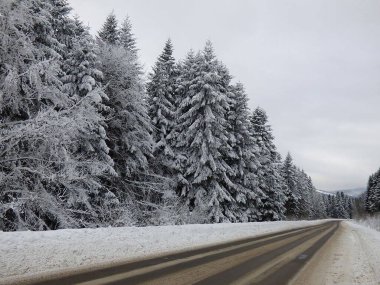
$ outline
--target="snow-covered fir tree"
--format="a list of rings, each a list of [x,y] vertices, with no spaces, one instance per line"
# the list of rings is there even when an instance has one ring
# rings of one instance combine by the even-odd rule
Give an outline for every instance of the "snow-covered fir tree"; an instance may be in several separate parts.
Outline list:
[[[119,43],[120,35],[120,31],[118,27],[118,22],[116,17],[114,13],[112,11],[112,13],[108,15],[101,29],[98,33],[98,38],[102,40],[103,42],[107,44],[114,45]],[[123,37],[125,36],[124,34]]]
[[[87,138],[91,137],[94,129],[101,132],[102,117],[94,105],[101,103],[100,95],[93,92],[80,101],[75,101],[63,91],[61,77],[64,72],[61,68],[62,64],[61,47],[66,44],[59,41],[54,28],[52,12],[57,10],[53,2],[25,0],[27,1],[2,2],[0,6],[1,12],[6,18],[1,17],[2,41],[0,46],[5,49],[1,54],[3,67],[0,74],[1,88],[1,109],[0,176],[1,202],[0,211],[2,228],[7,230],[26,229],[51,229],[71,227],[98,225],[98,208],[91,202],[101,187],[99,183],[101,174],[113,174],[112,162],[107,154],[108,149],[104,144],[95,155],[84,156],[79,150]]]
[[[274,138],[272,134],[266,113],[263,109],[258,107],[254,111],[251,117],[252,134],[256,145],[258,149],[258,167],[257,171],[258,187],[264,194],[262,214],[261,220],[280,220],[284,218],[285,207],[284,206],[286,198],[283,187],[284,183],[280,174],[280,157],[273,142]]]
[[[175,60],[173,56],[173,48],[170,39],[166,43],[163,51],[153,68],[153,71],[150,75],[150,79],[147,85],[148,100],[149,106],[149,114],[153,124],[152,133],[154,142],[153,151],[154,158],[153,165],[155,173],[170,177],[175,174],[175,154],[173,150],[173,140],[168,137],[172,130],[175,123],[175,95],[176,83]]]
[[[207,212],[209,221],[217,222],[226,221],[234,221],[238,219],[237,214],[231,211],[235,202],[233,195],[235,191],[233,183],[227,178],[233,171],[225,161],[227,152],[232,150],[228,144],[225,117],[228,110],[228,103],[227,92],[230,81],[223,81],[219,73],[220,64],[215,57],[211,43],[207,42],[205,49],[194,57],[188,57],[189,63],[183,63],[187,68],[183,68],[180,81],[182,85],[179,89],[183,92],[182,99],[179,108],[177,147],[183,152],[186,157],[183,175],[187,181],[187,185],[181,193],[185,200],[194,214]]]
[[[106,114],[108,145],[110,149],[110,154],[115,164],[115,169],[120,178],[109,181],[110,185],[118,189],[119,195],[124,202],[134,218],[140,223],[144,223],[140,208],[141,205],[150,203],[150,196],[155,192],[160,192],[160,189],[152,188],[153,184],[147,181],[147,175],[150,175],[150,170],[149,161],[152,157],[153,140],[151,135],[152,131],[152,124],[148,113],[147,96],[142,76],[142,68],[138,61],[136,53],[124,47],[119,41],[113,42],[99,41],[99,57],[101,64],[101,70],[104,76],[103,81],[105,88],[105,92],[109,98],[105,103],[108,109]],[[117,29],[117,37],[124,37],[123,32]],[[152,211],[153,204],[147,208]],[[107,26],[108,18],[103,28]]]
[[[370,176],[368,182],[366,193],[365,204],[365,208],[368,213],[371,213],[380,212],[380,168],[379,170]]]
[[[286,193],[285,191],[286,199],[286,205],[285,203],[287,217],[298,217],[299,211],[300,213],[299,204],[300,198],[297,186],[297,170],[293,163],[293,160],[289,152],[284,161],[282,168],[281,174],[284,179],[286,187]]]
[[[103,82],[106,86],[105,92],[110,99],[105,103],[109,109],[107,116],[107,133],[111,150],[111,155],[115,162],[115,168],[122,177],[137,177],[139,172],[145,173],[148,168],[148,159],[152,154],[151,122],[148,115],[148,111],[146,101],[146,95],[142,79],[142,71],[135,55],[124,47],[112,42],[100,44],[99,58],[101,63],[101,70],[104,76]],[[112,23],[116,21],[113,14],[111,14],[104,25],[103,29],[108,26],[109,18],[113,19]]]
[[[237,203],[235,206],[241,208],[241,214],[238,220],[245,221],[258,221],[262,219],[262,215],[268,216],[265,210],[265,204],[270,200],[259,187],[258,183],[257,172],[259,165],[258,157],[259,155],[255,140],[252,131],[250,119],[250,112],[248,108],[248,99],[242,84],[239,83],[230,87],[230,91],[228,92],[229,108],[227,119],[227,127],[229,142],[231,146],[231,151],[227,153],[228,157],[227,161],[232,170],[232,174],[229,178],[236,186],[234,197]]]
[[[127,16],[121,24],[119,41],[120,45],[133,54],[137,53],[136,39],[132,31],[132,25],[129,18]]]

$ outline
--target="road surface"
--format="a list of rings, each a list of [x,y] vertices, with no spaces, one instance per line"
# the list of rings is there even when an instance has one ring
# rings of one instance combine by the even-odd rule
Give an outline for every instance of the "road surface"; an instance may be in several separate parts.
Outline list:
[[[194,250],[176,253],[150,259],[138,261],[92,271],[69,273],[61,276],[49,277],[44,277],[34,281],[30,280],[27,284],[45,285],[52,284],[58,285],[77,284],[83,285],[102,284],[163,284],[167,285],[174,284],[259,284],[271,284],[275,285],[286,284],[296,275],[311,258],[334,234],[339,228],[339,221],[329,221],[324,224],[274,233],[261,236],[217,245]]]

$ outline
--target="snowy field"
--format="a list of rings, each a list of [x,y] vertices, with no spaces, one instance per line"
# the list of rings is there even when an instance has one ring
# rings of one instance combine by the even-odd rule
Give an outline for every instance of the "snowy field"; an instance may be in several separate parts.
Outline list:
[[[318,224],[326,220],[317,221],[290,221],[232,224],[219,224],[145,227],[132,227],[85,229],[73,229],[37,232],[26,231],[22,232],[0,232],[0,279],[5,282],[15,278],[28,276],[49,271],[51,272],[74,268],[91,266],[134,259],[167,252],[191,248],[238,239],[289,229]]]

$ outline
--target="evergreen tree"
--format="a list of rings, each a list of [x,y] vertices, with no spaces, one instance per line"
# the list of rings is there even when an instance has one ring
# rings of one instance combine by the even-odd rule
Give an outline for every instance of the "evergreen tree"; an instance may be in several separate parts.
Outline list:
[[[286,186],[286,205],[285,203],[286,211],[286,215],[289,217],[297,217],[300,212],[299,206],[299,202],[300,198],[298,194],[297,183],[297,172],[296,168],[293,163],[293,160],[289,152],[284,161],[282,169],[282,175],[284,179]]]
[[[68,4],[67,0],[48,0],[51,5],[51,18],[52,26],[56,39],[60,42],[60,47],[59,45],[61,56],[66,52],[67,48],[70,48],[72,39],[75,35],[75,20],[71,19],[69,15],[72,9]]]
[[[108,99],[105,103],[107,109],[105,113],[106,123],[107,142],[110,149],[110,155],[114,162],[114,167],[119,178],[108,177],[107,182],[108,187],[115,189],[114,193],[122,203],[125,209],[123,218],[119,218],[118,224],[125,224],[126,220],[142,225],[147,223],[148,215],[155,212],[153,207],[158,207],[151,200],[151,196],[161,191],[161,186],[154,181],[150,181],[148,177],[150,173],[149,161],[152,157],[152,127],[148,112],[147,99],[142,74],[142,68],[138,61],[137,55],[124,47],[117,41],[99,42],[99,59],[101,63],[100,69],[103,74],[103,82]],[[107,21],[102,30],[107,26]]]
[[[280,157],[273,142],[274,138],[271,132],[271,128],[268,124],[268,119],[265,111],[259,107],[255,109],[251,118],[252,133],[256,146],[258,149],[258,167],[257,171],[258,185],[259,189],[264,193],[263,204],[263,215],[262,220],[280,220],[284,218],[284,210],[285,196],[283,190],[283,183],[279,167],[280,161]]]
[[[121,46],[122,46],[127,50],[133,54],[137,54],[136,40],[134,35],[132,32],[132,25],[130,21],[129,17],[126,17],[122,23],[121,25],[120,32],[119,42]]]
[[[296,193],[299,198],[298,203],[298,211],[297,216],[300,218],[308,218],[312,215],[311,210],[311,195],[313,190],[313,186],[311,180],[304,171],[297,168],[296,169]]]
[[[114,45],[118,44],[120,37],[120,33],[118,27],[118,22],[114,13],[113,12],[107,16],[106,20],[101,29],[98,33],[98,37],[105,43],[107,44]]]
[[[310,218],[313,219],[321,219],[326,218],[328,217],[327,210],[327,195],[322,194],[315,191],[313,191],[312,195],[311,214]]]
[[[369,177],[369,179],[367,187],[365,204],[365,208],[367,212],[372,213],[379,212],[380,210],[380,168],[378,171]]]
[[[182,194],[193,213],[208,212],[209,221],[220,222],[227,220],[237,221],[236,213],[231,211],[235,202],[232,194],[234,186],[228,177],[232,170],[225,160],[225,154],[231,150],[227,142],[226,124],[225,115],[228,110],[227,90],[230,82],[226,77],[224,81],[219,73],[220,64],[215,57],[211,43],[208,41],[202,54],[197,54],[194,59],[189,57],[192,62],[183,64],[190,69],[183,70],[180,81],[182,85],[181,90],[186,93],[179,107],[178,130],[177,147],[185,153],[186,159],[183,176],[187,181],[187,186]]]
[[[239,207],[242,212],[239,219],[242,221],[259,221],[262,215],[264,194],[258,186],[256,173],[258,166],[258,155],[253,136],[251,132],[250,117],[248,106],[248,99],[243,87],[240,83],[230,87],[230,91],[227,93],[229,101],[229,109],[227,119],[227,128],[229,140],[232,149],[227,155],[227,161],[232,170],[232,174],[229,178],[237,187],[234,197],[237,202],[236,207]]]
[[[153,163],[155,168],[155,172],[165,176],[172,176],[175,171],[175,155],[173,151],[173,143],[168,137],[173,128],[175,120],[175,97],[175,83],[176,85],[175,61],[172,55],[173,51],[173,48],[170,40],[168,40],[165,45],[163,52],[159,57],[153,69],[153,73],[150,76],[150,80],[147,85],[149,108],[149,113],[153,126],[153,139],[154,141],[153,154],[155,158]]]
[[[101,126],[103,119],[94,105],[101,103],[101,98],[95,90],[81,101],[75,101],[63,91],[61,79],[62,69],[61,44],[56,36],[52,14],[57,7],[47,1],[28,0],[0,3],[1,20],[1,48],[5,49],[1,54],[3,67],[0,72],[1,91],[0,130],[0,205],[1,228],[5,230],[28,229],[35,230],[85,226],[99,224],[98,209],[91,199],[98,195],[100,176],[113,173],[112,162],[107,154],[108,148],[102,144],[98,150],[92,149],[85,155],[79,150],[88,137],[93,138],[93,131],[99,131],[99,138],[103,135]]]
[[[100,45],[99,57],[106,87],[105,92],[109,98],[106,104],[109,110],[106,117],[107,123],[107,133],[112,157],[115,162],[115,168],[121,176],[132,180],[137,178],[140,174],[148,172],[148,158],[152,156],[152,138],[151,136],[152,128],[148,113],[146,101],[146,95],[143,84],[141,67],[138,63],[138,58],[123,46],[119,45],[114,36],[110,39],[104,44]],[[116,26],[117,21],[113,13],[107,19],[101,31],[99,34],[118,35],[117,30],[113,31]]]

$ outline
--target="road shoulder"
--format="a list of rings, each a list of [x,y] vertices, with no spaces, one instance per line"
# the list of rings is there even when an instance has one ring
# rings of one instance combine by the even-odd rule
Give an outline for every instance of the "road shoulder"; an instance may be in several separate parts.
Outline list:
[[[375,268],[380,268],[377,258],[380,250],[380,237],[378,240],[379,233],[356,225],[351,222],[344,221],[340,225],[339,229],[334,235],[314,257],[310,261],[305,267],[293,280],[291,284],[296,285],[307,284],[320,285],[367,284],[365,285],[379,284],[380,280]]]

